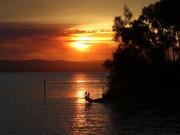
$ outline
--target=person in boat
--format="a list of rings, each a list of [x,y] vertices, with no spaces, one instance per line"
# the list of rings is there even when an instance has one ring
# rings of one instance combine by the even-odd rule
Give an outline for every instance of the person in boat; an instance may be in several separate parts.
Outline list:
[[[85,94],[85,99],[86,101],[91,103],[92,101],[92,99],[90,97],[90,93],[86,92],[85,92],[84,96]]]
[[[90,93],[87,93],[87,97],[90,98]]]
[[[87,96],[87,92],[86,93],[85,91],[84,96]]]
[[[89,97],[90,94],[87,92],[86,91],[84,95],[86,98],[90,98]]]

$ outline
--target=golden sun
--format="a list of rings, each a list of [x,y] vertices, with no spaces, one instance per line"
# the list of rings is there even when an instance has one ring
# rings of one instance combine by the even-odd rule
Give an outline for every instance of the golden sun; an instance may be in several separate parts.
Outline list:
[[[71,42],[70,46],[71,44],[71,48],[72,47],[79,51],[88,51],[89,46],[90,48],[89,41],[90,43],[92,39],[91,38],[91,37],[86,34],[75,34],[77,35],[72,35],[74,36],[70,39],[74,42]]]
[[[77,50],[81,51],[85,51],[89,48],[89,44],[88,46],[87,44],[80,41],[75,41],[77,42],[74,42],[70,45]]]

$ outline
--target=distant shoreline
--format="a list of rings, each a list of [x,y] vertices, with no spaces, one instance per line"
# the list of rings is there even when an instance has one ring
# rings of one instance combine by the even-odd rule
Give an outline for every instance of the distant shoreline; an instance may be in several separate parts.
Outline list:
[[[22,60],[0,60],[0,72],[107,72],[103,66],[104,65],[102,65],[104,61],[88,61],[82,62],[66,61],[58,60],[60,61],[55,61],[37,60],[26,60],[28,61]]]

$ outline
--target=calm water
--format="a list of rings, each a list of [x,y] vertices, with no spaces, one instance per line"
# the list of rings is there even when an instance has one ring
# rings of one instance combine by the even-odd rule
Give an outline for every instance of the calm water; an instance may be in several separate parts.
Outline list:
[[[72,135],[83,135],[87,134],[102,135],[157,135],[176,135],[180,134],[180,119],[178,111],[169,110],[165,107],[161,108],[143,105],[130,105],[108,104],[87,104],[83,98],[83,94],[86,90],[92,94],[89,95],[93,98],[101,97],[104,87],[103,83],[107,74],[105,73],[0,73],[0,107],[1,105],[0,114],[0,135]],[[47,94],[46,102],[44,102],[43,93],[43,79],[47,77],[47,82],[46,86]]]

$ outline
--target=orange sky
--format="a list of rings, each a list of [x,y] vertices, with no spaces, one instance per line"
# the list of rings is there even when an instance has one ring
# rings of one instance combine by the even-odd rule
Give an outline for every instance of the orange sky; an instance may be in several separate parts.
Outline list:
[[[5,24],[1,23],[0,28],[0,48],[1,52],[0,55],[0,59],[21,60],[37,59],[50,60],[61,60],[76,61],[99,60],[104,60],[111,57],[112,53],[117,46],[112,40],[113,32],[109,31],[91,31],[77,30],[73,30],[73,26],[63,24],[55,25],[40,24],[12,23]]]
[[[118,15],[122,15],[122,10],[125,3],[129,6],[133,13],[135,18],[139,15],[142,8],[143,7],[158,0],[93,0],[89,1],[79,0],[46,0],[42,1],[30,0],[25,1],[23,0],[2,0],[0,6],[0,59],[21,60],[37,59],[50,60],[61,60],[76,61],[99,60],[104,60],[110,58],[117,45],[112,41],[113,37],[112,26],[114,17]]]

